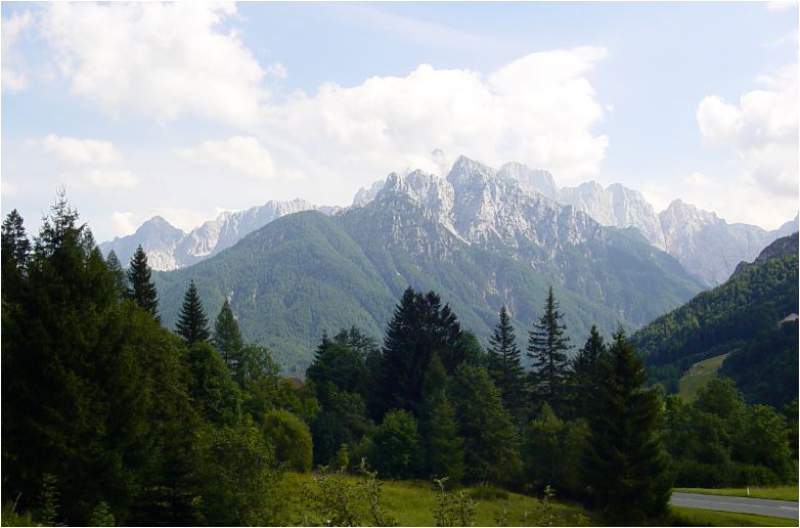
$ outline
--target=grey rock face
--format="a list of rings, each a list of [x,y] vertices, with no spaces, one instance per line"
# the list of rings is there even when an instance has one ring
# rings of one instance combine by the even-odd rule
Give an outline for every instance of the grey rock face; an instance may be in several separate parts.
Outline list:
[[[133,234],[100,244],[101,251],[106,254],[113,249],[123,264],[128,262],[139,243],[147,253],[150,266],[154,269],[162,271],[178,269],[201,261],[233,245],[246,235],[285,215],[317,208],[304,200],[296,199],[287,202],[270,201],[263,205],[237,212],[223,212],[216,219],[208,221],[187,234],[171,225],[159,216],[146,222]]]
[[[603,225],[625,228],[636,227],[650,243],[661,249],[665,249],[665,243],[659,220],[651,204],[643,197],[641,193],[618,184],[613,184],[604,189],[598,182],[590,181],[577,187],[563,188],[558,192],[558,200],[586,213]]]

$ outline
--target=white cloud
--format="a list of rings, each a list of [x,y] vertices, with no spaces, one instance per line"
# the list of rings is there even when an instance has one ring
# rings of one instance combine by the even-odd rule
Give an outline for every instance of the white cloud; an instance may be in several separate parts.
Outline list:
[[[83,180],[96,187],[104,188],[123,189],[127,189],[135,187],[140,181],[127,170],[93,169],[83,174]]]
[[[179,2],[175,3],[134,3],[130,4],[54,3],[49,5],[42,18],[42,32],[52,48],[60,70],[69,81],[73,93],[99,104],[112,115],[126,114],[151,118],[161,122],[169,122],[185,115],[196,115],[238,125],[249,124],[257,120],[261,105],[268,94],[261,84],[266,73],[235,32],[224,32],[221,23],[236,14],[235,5],[230,3]]]
[[[373,77],[354,87],[344,87],[331,83],[322,85],[316,94],[295,93],[282,105],[269,108],[265,122],[265,142],[280,165],[300,166],[304,172],[315,176],[319,191],[343,201],[348,198],[342,195],[393,170],[414,167],[435,171],[437,167],[429,152],[440,149],[452,156],[463,154],[491,164],[514,160],[551,170],[565,183],[578,181],[596,173],[608,144],[607,136],[593,133],[592,127],[601,120],[604,110],[586,76],[606,54],[603,48],[582,47],[573,49],[532,53],[508,64],[485,77],[475,71],[456,69],[437,69],[429,65],[421,65],[405,77]]]
[[[32,25],[34,20],[30,11],[25,11],[21,13],[14,13],[8,18],[2,18],[2,88],[11,91],[19,91],[25,89],[29,82],[28,77],[24,70],[24,63],[14,47],[22,33]]]
[[[111,216],[111,222],[112,230],[115,236],[125,236],[134,233],[138,227],[136,222],[134,213],[130,212],[113,212]]]
[[[746,177],[773,194],[798,196],[798,91],[797,64],[784,68],[774,75],[758,77],[760,88],[743,94],[737,104],[728,103],[716,95],[707,96],[698,104],[697,121],[703,138],[710,143],[730,149],[735,155]]]
[[[774,0],[766,2],[766,8],[771,11],[783,11],[791,9],[797,5],[797,0]]]
[[[42,139],[42,144],[45,150],[54,154],[63,161],[80,164],[105,164],[119,161],[121,157],[118,151],[111,142],[103,140],[83,139],[68,137],[64,137],[51,134]]]
[[[275,170],[272,158],[269,152],[259,144],[258,140],[254,137],[235,136],[226,140],[216,141],[206,141],[195,147],[180,150],[179,154],[186,159],[233,170],[245,175],[258,179],[268,179],[275,176]]]

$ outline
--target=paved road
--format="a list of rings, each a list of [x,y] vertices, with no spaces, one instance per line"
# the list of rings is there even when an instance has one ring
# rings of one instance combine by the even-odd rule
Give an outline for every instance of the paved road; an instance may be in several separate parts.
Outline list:
[[[671,504],[682,507],[754,514],[794,519],[798,519],[798,503],[794,502],[743,497],[726,496],[673,492],[671,499]]]

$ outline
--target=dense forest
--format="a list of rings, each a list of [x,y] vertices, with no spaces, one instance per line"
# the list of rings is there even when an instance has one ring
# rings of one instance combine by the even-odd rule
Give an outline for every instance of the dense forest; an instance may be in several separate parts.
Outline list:
[[[719,287],[703,292],[683,306],[657,319],[634,334],[633,341],[644,357],[651,382],[662,384],[670,392],[676,392],[680,377],[697,361],[729,353],[720,372],[734,379],[748,402],[783,406],[797,398],[797,319],[783,321],[789,314],[798,314],[798,273],[797,234],[774,241],[754,263],[741,265],[730,279]]]
[[[454,516],[443,489],[480,483],[528,494],[579,501],[609,524],[665,523],[672,485],[729,485],[785,482],[797,477],[797,401],[783,409],[747,404],[730,380],[713,381],[690,406],[647,386],[644,364],[622,329],[606,340],[593,326],[584,343],[572,344],[553,290],[523,339],[518,340],[507,309],[501,307],[487,347],[462,326],[456,313],[435,293],[405,289],[379,344],[355,326],[321,336],[304,380],[284,378],[269,349],[246,342],[228,302],[209,317],[193,282],[185,292],[174,331],[161,326],[160,301],[144,251],[139,250],[125,268],[114,255],[101,256],[89,229],[61,196],[33,240],[27,236],[22,218],[13,210],[2,225],[2,483],[4,519],[47,525],[158,525],[393,524],[382,511],[379,479],[423,479],[442,489],[443,502],[430,518],[438,525],[469,524],[469,515]],[[286,476],[314,470],[317,487],[297,497],[287,497]],[[357,490],[349,489],[338,475],[363,475]],[[291,518],[286,503],[302,501],[303,518]],[[364,499],[359,508],[348,509],[354,495]]]

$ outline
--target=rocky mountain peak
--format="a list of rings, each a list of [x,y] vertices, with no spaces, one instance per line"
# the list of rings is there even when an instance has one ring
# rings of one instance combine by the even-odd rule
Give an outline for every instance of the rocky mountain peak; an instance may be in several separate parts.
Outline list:
[[[551,173],[545,170],[539,169],[533,169],[519,162],[508,162],[501,167],[498,171],[498,176],[516,181],[522,189],[529,193],[539,193],[553,200],[557,198],[558,189]]]

